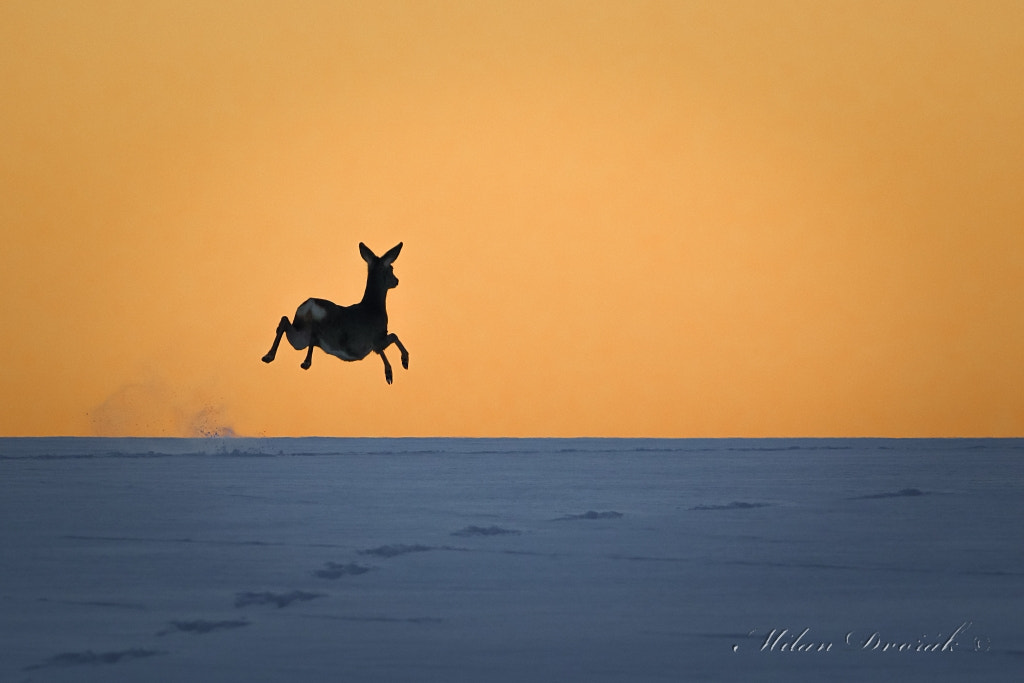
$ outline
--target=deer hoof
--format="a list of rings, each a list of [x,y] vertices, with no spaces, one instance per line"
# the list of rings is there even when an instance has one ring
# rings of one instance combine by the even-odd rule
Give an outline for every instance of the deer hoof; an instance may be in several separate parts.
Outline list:
[[[304,361],[300,366],[302,369],[307,370],[311,367],[311,363],[310,362],[306,362]]]
[[[404,355],[401,359],[402,365],[404,369],[408,369],[409,367],[409,357]]]
[[[261,360],[265,363],[270,363],[274,360],[274,356],[268,354],[264,356],[263,356]]]

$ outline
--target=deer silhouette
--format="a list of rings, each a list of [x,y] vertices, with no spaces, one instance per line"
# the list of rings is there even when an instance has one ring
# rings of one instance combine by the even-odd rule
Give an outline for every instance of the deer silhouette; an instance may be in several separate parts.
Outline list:
[[[363,360],[372,350],[382,358],[387,383],[392,384],[392,368],[384,352],[387,347],[394,343],[399,349],[403,368],[408,369],[409,353],[395,334],[388,334],[388,320],[385,303],[388,290],[397,286],[399,281],[393,272],[393,264],[403,246],[401,242],[379,258],[361,242],[358,249],[368,268],[366,287],[362,300],[350,306],[340,306],[324,299],[309,298],[298,307],[292,321],[283,315],[278,325],[272,348],[261,360],[270,364],[275,358],[282,336],[286,335],[289,343],[297,350],[308,349],[301,368],[310,369],[314,346],[319,347],[325,352],[346,361]]]

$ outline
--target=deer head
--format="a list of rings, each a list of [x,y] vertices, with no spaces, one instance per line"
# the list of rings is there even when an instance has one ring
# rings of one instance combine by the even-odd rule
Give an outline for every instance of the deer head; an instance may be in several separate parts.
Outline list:
[[[383,256],[378,257],[360,241],[359,247],[360,253],[368,265],[368,290],[372,286],[383,291],[397,287],[399,280],[394,274],[392,265],[402,248],[403,242],[388,250]]]

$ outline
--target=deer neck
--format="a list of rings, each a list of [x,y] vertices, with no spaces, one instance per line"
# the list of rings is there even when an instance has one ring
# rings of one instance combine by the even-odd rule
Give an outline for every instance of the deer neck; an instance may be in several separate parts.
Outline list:
[[[364,307],[385,311],[386,302],[387,288],[381,283],[375,282],[372,280],[368,280],[364,294],[360,303]]]

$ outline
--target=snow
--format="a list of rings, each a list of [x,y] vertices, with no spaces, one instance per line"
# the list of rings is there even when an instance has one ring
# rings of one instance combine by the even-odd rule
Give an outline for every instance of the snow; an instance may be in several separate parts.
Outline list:
[[[0,681],[587,681],[709,681],[1018,680],[1024,667],[1024,440],[266,439],[0,439]]]

